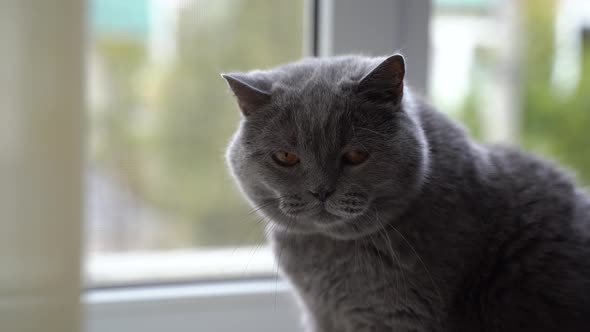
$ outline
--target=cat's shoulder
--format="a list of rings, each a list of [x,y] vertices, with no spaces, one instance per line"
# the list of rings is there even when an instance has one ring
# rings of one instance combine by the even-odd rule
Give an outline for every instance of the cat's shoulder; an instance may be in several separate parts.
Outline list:
[[[547,158],[542,158],[537,155],[517,147],[497,144],[482,145],[495,169],[495,175],[515,185],[528,186],[540,186],[545,188],[550,187],[555,190],[559,189],[566,190],[573,195],[576,184],[575,176],[573,172],[559,165],[553,161]]]

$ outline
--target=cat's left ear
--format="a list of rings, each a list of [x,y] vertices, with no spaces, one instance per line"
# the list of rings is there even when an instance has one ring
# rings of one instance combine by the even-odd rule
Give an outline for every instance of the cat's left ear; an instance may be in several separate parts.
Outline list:
[[[357,90],[360,95],[368,99],[380,102],[388,102],[399,103],[403,96],[405,69],[405,62],[402,55],[397,54],[389,57],[384,60],[369,73],[362,78],[358,86]]]
[[[235,96],[240,109],[245,116],[248,116],[269,104],[271,100],[271,95],[254,86],[253,84],[249,82],[245,74],[220,74],[225,79]]]

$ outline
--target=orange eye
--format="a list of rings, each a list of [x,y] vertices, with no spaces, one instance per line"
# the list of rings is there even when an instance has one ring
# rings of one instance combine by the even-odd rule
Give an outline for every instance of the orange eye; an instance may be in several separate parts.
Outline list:
[[[299,157],[295,154],[289,152],[283,151],[279,151],[279,152],[274,153],[273,158],[279,165],[289,167],[296,165],[300,161]]]
[[[369,155],[366,151],[358,150],[353,150],[344,154],[343,159],[344,157],[345,163],[346,162],[352,165],[357,165],[362,163],[367,159]]]

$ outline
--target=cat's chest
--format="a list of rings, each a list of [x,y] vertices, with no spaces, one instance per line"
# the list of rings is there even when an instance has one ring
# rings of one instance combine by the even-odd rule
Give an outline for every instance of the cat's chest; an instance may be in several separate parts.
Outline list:
[[[423,324],[434,319],[433,294],[425,283],[425,279],[416,268],[416,260],[396,248],[394,244],[381,242],[377,238],[366,241],[329,241],[322,237],[315,238],[311,237],[304,239],[275,239],[274,244],[275,254],[281,269],[294,286],[299,294],[313,310],[326,310],[343,320],[360,321],[379,321],[391,327]]]
[[[393,247],[382,247],[373,242],[351,241],[331,241],[319,237],[315,238],[281,240],[275,241],[274,246],[275,255],[282,270],[300,290],[308,293],[330,298],[330,293],[345,292],[352,296],[358,293],[366,295],[390,285],[403,282],[404,277],[409,277],[414,272],[408,265],[408,259],[400,255]]]

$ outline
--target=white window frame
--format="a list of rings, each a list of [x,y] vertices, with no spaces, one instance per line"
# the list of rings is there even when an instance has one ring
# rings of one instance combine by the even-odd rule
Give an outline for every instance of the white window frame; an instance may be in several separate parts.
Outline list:
[[[87,332],[147,332],[158,331],[177,332],[212,331],[217,332],[232,331],[254,332],[301,331],[297,310],[286,282],[273,278],[254,280],[242,280],[223,282],[208,282],[168,285],[87,290],[83,298],[85,309],[85,327]],[[431,0],[307,0],[305,8],[309,10],[306,27],[306,48],[316,55],[323,56],[360,52],[372,55],[386,55],[399,51],[407,57],[408,67],[408,81],[419,92],[426,93],[428,66],[428,27],[431,9]]]
[[[84,1],[73,0],[37,1],[3,0],[0,4],[0,279],[0,331],[17,331],[74,332],[80,329],[79,304],[82,202],[82,179],[84,104],[83,76]]]

